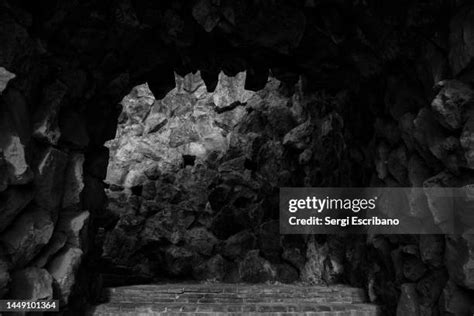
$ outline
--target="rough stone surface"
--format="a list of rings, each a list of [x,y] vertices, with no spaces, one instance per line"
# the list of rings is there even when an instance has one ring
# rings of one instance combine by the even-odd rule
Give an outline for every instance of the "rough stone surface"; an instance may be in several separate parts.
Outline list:
[[[10,277],[8,264],[2,259],[0,259],[0,297],[3,297],[8,291],[9,290],[7,286],[10,282],[11,278]]]
[[[455,74],[458,73],[471,63],[474,56],[473,36],[474,23],[473,25],[474,8],[471,6],[466,6],[453,17],[450,26],[450,31],[449,38],[451,46],[451,49],[449,53],[450,64]]]
[[[450,275],[454,282],[459,285],[470,289],[474,289],[474,280],[473,276],[474,262],[474,250],[473,252],[474,242],[472,232],[469,231],[460,236],[451,235],[446,237],[445,263]]]
[[[438,83],[440,90],[438,94],[433,100],[431,104],[432,108],[439,117],[439,121],[444,126],[451,129],[460,129],[463,125],[463,115],[466,109],[468,103],[473,101],[474,95],[474,91],[467,85],[461,82],[454,80],[449,81],[442,81]]]
[[[255,283],[259,283],[274,280],[277,272],[275,268],[266,260],[260,257],[258,250],[253,250],[248,252],[245,258],[240,262],[239,266],[239,270],[240,278],[245,282]]]
[[[58,81],[49,86],[44,90],[40,106],[36,113],[35,118],[34,129],[33,136],[41,140],[50,144],[56,145],[60,136],[60,131],[58,125],[58,116],[61,104],[67,92],[67,87]]]
[[[474,305],[473,301],[474,297],[474,292],[470,291],[470,292],[463,289],[452,282],[448,282],[443,290],[440,300],[441,312],[448,314],[455,315],[467,315],[473,311]]]
[[[256,249],[265,246],[276,270],[291,275],[276,259],[288,262],[311,280],[344,280],[369,289],[370,297],[384,303],[388,314],[395,312],[401,283],[407,282],[402,269],[412,256],[422,259],[428,270],[416,283],[421,301],[420,314],[432,315],[444,313],[435,302],[442,291],[432,276],[447,269],[450,280],[466,291],[470,280],[471,242],[464,236],[450,236],[442,248],[435,239],[420,241],[418,236],[383,236],[347,239],[342,245],[331,238],[300,239],[286,245],[278,258],[274,247],[259,239],[267,234],[258,234],[261,224],[278,218],[278,186],[340,187],[403,186],[424,182],[435,175],[449,173],[454,186],[471,185],[474,151],[472,139],[472,108],[458,88],[472,85],[473,71],[472,44],[473,6],[469,1],[386,1],[382,7],[375,1],[271,1],[195,1],[189,4],[175,1],[111,1],[107,4],[66,0],[58,6],[56,1],[42,2],[40,11],[34,1],[0,1],[0,66],[15,75],[0,95],[0,192],[30,186],[43,201],[33,200],[41,207],[52,201],[54,224],[63,199],[63,186],[48,190],[50,183],[65,186],[60,165],[47,171],[51,180],[33,172],[41,163],[43,150],[51,145],[63,154],[84,153],[85,161],[81,208],[91,211],[93,253],[117,254],[109,261],[89,266],[79,279],[74,305],[80,314],[90,293],[85,293],[99,282],[94,269],[152,271],[156,277],[166,273],[166,268],[152,270],[153,266],[166,267],[166,251],[172,246],[192,253],[194,267],[221,253],[223,242],[242,231],[254,232]],[[114,166],[116,186],[103,184],[108,156],[102,145],[117,134],[117,121],[119,134],[125,131],[127,141],[111,148],[145,164]],[[191,250],[186,231],[204,227],[220,241],[207,256]],[[410,206],[410,214],[422,220],[429,215],[420,195]],[[119,102],[136,84],[147,82],[150,93],[141,88],[125,102],[127,115],[120,115]],[[125,193],[126,198],[107,209],[104,188]],[[247,251],[228,259],[232,275]],[[17,260],[4,268],[6,275],[24,268]],[[28,208],[18,213],[2,234],[10,231]],[[455,89],[435,85],[440,82],[453,84],[453,78],[462,84]],[[28,243],[35,244],[45,233],[38,229]],[[314,266],[306,273],[298,253]],[[440,248],[453,264],[439,263]],[[311,126],[297,134],[295,130],[307,121]],[[156,182],[154,191],[143,184],[150,180]],[[423,163],[409,164],[415,154]],[[162,211],[164,220],[149,219]],[[166,171],[146,174],[157,166]],[[323,253],[321,262],[310,259]],[[193,270],[186,269],[182,277],[188,277]],[[169,215],[178,209],[185,214]],[[293,253],[298,260],[288,260]],[[139,141],[145,136],[150,142]]]
[[[11,259],[14,264],[20,267],[24,266],[40,252],[41,248],[47,244],[53,233],[54,228],[54,224],[48,212],[40,208],[31,207],[24,211],[13,223],[9,228],[4,231],[0,237],[0,239]]]
[[[239,258],[243,258],[248,251],[254,249],[256,246],[256,237],[250,231],[244,230],[230,237],[223,243],[222,248],[222,252],[223,256],[233,259]]]
[[[0,67],[0,95],[6,89],[8,82],[14,78],[15,78],[15,74],[14,74],[10,72],[6,69],[4,67]]]
[[[42,268],[46,265],[50,258],[63,248],[67,241],[67,235],[62,232],[55,232],[51,238],[48,243],[41,251],[37,257],[33,260],[32,265],[37,267]]]
[[[61,204],[62,193],[64,190],[64,175],[67,163],[67,154],[50,146],[49,148],[42,153],[37,169],[35,173],[35,178],[34,182],[36,190],[35,198],[34,199],[36,203],[42,207],[51,211],[57,211]]]
[[[460,138],[460,142],[465,152],[464,156],[467,163],[467,165],[470,169],[474,169],[474,105],[471,104],[470,108],[466,110],[466,121]]]
[[[416,291],[416,285],[412,283],[405,283],[407,284],[402,284],[401,289],[401,294],[400,299],[398,303],[396,315],[398,316],[407,315],[411,315],[415,316],[420,315],[420,307],[418,295]]]
[[[12,275],[12,286],[10,292],[11,297],[15,299],[34,300],[51,300],[53,297],[53,286],[52,288],[53,279],[47,271],[39,268],[30,267],[16,272]]]
[[[205,262],[193,268],[193,276],[198,280],[223,281],[224,280],[228,263],[226,261],[220,254],[214,256]]]
[[[6,175],[2,175],[2,179],[4,176],[8,183],[15,184],[24,184],[30,182],[32,178],[32,172],[26,160],[25,151],[25,146],[19,136],[15,135],[8,134],[6,135],[2,135],[1,139],[1,146],[4,165],[5,164],[7,165],[4,167],[6,170]]]
[[[83,178],[83,170],[84,156],[81,154],[72,154],[67,165],[65,173],[64,191],[64,195],[62,201],[62,208],[71,208],[78,207],[80,203],[80,195],[84,187]]]
[[[0,232],[4,230],[14,219],[28,204],[32,200],[33,196],[33,191],[28,188],[23,188],[11,188],[3,192],[0,192]]]
[[[67,303],[73,287],[75,280],[75,273],[76,273],[82,258],[83,254],[82,250],[78,248],[73,248],[67,247],[59,253],[50,261],[46,267],[47,271],[50,273],[54,280],[55,287],[57,287],[59,298],[62,303]]]
[[[82,212],[63,212],[59,214],[59,218],[58,222],[56,226],[56,231],[60,233],[64,233],[67,237],[67,244],[72,247],[76,247],[82,249],[87,249],[86,240],[87,225],[89,220],[90,214],[87,210]]]

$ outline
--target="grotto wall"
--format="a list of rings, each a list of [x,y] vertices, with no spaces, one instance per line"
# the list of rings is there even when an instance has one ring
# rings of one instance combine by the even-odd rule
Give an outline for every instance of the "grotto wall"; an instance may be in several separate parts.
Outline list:
[[[304,172],[298,161],[299,154],[285,148],[308,140],[315,127],[300,92],[288,97],[277,79],[271,77],[263,90],[256,92],[244,90],[246,73],[242,72],[233,77],[220,73],[215,92],[208,93],[199,73],[178,77],[176,87],[160,100],[156,101],[146,85],[136,87],[122,102],[124,109],[120,117],[116,138],[106,143],[111,152],[106,182],[110,185],[106,192],[109,200],[104,228],[110,227],[110,222],[117,222],[112,230],[106,231],[102,248],[105,262],[123,268],[122,273],[152,280],[167,277],[235,282],[263,282],[273,280],[288,282],[299,280],[299,270],[305,262],[303,251],[296,246],[298,238],[290,237],[285,239],[287,252],[293,252],[289,263],[285,259],[280,244],[278,217],[278,186],[304,186]],[[325,134],[329,134],[333,128],[331,113],[325,119]],[[309,149],[299,156],[304,165],[312,158]],[[293,136],[301,127],[305,128],[303,140]],[[114,281],[128,282],[121,273]],[[321,279],[321,271],[316,271],[312,277]],[[305,246],[301,238],[299,246]]]
[[[298,124],[284,146],[296,156],[289,161],[298,165],[306,185],[466,186],[472,184],[474,147],[472,98],[473,70],[473,5],[468,1],[354,1],[171,1],[18,1],[0,0],[0,293],[2,297],[45,298],[55,296],[63,302],[78,302],[76,307],[93,297],[97,288],[96,259],[101,252],[92,241],[103,232],[100,228],[106,201],[104,180],[109,159],[105,142],[115,137],[117,121],[121,111],[120,101],[135,86],[146,82],[157,100],[162,99],[175,85],[174,70],[181,76],[198,69],[209,93],[216,89],[220,71],[231,77],[246,69],[245,89],[255,91],[266,87],[269,71],[281,82],[280,92],[287,98],[294,95],[298,79],[307,96],[316,92],[316,101],[308,101],[308,111],[315,111],[311,136],[305,138],[307,126]],[[316,271],[321,263],[313,258],[329,258],[333,267],[345,263],[342,276],[347,282],[366,286],[372,299],[386,304],[392,312],[398,308],[399,313],[425,314],[436,313],[466,314],[472,304],[473,234],[460,236],[369,236],[353,243],[340,242],[338,237],[308,237],[301,251]],[[341,122],[336,132],[324,138],[324,120],[329,114],[333,123]],[[430,206],[410,211],[423,216],[423,211],[436,212]],[[343,252],[336,252],[340,243],[349,245]],[[252,254],[249,260],[261,260],[262,256]]]

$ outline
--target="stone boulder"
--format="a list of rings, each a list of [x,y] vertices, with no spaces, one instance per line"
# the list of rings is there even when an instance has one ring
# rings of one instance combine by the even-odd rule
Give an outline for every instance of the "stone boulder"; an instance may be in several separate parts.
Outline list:
[[[420,307],[419,298],[416,289],[416,284],[412,283],[406,283],[401,285],[401,292],[397,307],[396,316],[403,316],[407,315],[414,316],[420,316]]]
[[[82,250],[78,248],[73,248],[67,247],[57,254],[48,264],[46,268],[53,278],[54,282],[55,293],[57,291],[60,304],[67,304],[76,278],[76,273],[80,265],[83,254]]]
[[[294,247],[289,247],[287,248],[285,247],[282,254],[282,259],[289,263],[300,271],[302,271],[305,265],[305,257],[302,253],[301,249]]]
[[[40,252],[43,246],[47,244],[53,234],[54,224],[48,211],[32,206],[34,207],[27,208],[0,237],[0,239],[4,246],[7,252],[11,257],[12,262],[15,266],[20,267],[24,266]]]
[[[310,239],[307,244],[306,257],[306,263],[301,271],[301,277],[302,281],[312,284],[331,284],[338,283],[344,271],[343,260],[344,245],[341,240],[336,237],[327,240],[327,242],[320,243],[313,239]]]
[[[169,242],[176,245],[179,242],[184,240],[186,233],[186,231],[195,220],[195,215],[193,211],[177,205],[162,205],[164,206],[162,210],[147,219],[141,232],[140,237],[144,245],[154,242]]]
[[[57,224],[55,230],[64,234],[67,236],[67,244],[72,247],[80,248],[84,251],[87,247],[87,226],[90,215],[88,211],[79,212],[73,211],[71,212],[61,212],[59,215],[59,219]]]
[[[10,292],[11,298],[15,299],[36,300],[51,300],[53,297],[53,286],[52,288],[53,279],[51,275],[44,269],[33,267],[29,267],[25,269],[17,271],[12,274],[12,283]]]
[[[439,122],[445,127],[452,130],[460,129],[463,125],[463,115],[466,109],[465,109],[470,102],[474,101],[474,91],[466,84],[456,80],[445,80],[447,81],[442,81],[437,84],[440,90],[432,102],[431,106],[437,116]]]
[[[454,282],[448,281],[442,293],[439,301],[440,309],[442,315],[471,315],[474,311],[474,291],[468,291],[456,285]]]
[[[78,208],[80,203],[80,195],[84,187],[83,178],[83,171],[84,155],[79,153],[75,153],[70,155],[69,160],[67,164],[65,178],[64,189],[64,193],[62,201],[62,208]]]
[[[420,146],[422,151],[424,150],[429,152],[446,166],[449,170],[457,170],[463,163],[464,157],[462,157],[460,143],[458,139],[450,135],[447,131],[437,120],[434,113],[426,108],[422,108],[413,122],[414,126],[413,134],[415,139]]]
[[[131,234],[123,229],[119,228],[116,228],[107,234],[103,243],[102,252],[102,257],[106,259],[110,260],[114,263],[120,265],[128,266],[134,264],[134,254],[139,246],[136,234],[131,235]]]
[[[39,268],[43,268],[47,263],[51,257],[64,247],[68,239],[66,234],[62,232],[55,232],[49,241],[47,245],[43,248],[39,254],[31,263],[31,265]]]
[[[249,91],[244,88],[245,84],[246,72],[241,72],[237,74],[233,77],[228,77],[222,71],[219,76],[218,84],[212,96],[212,99],[217,108],[222,111],[226,106],[230,106],[236,102],[241,103],[245,103],[254,95],[254,91]]]
[[[474,104],[471,104],[470,108],[466,112],[466,118],[464,128],[460,138],[460,142],[465,152],[464,156],[467,164],[467,168],[474,169]]]
[[[186,234],[184,238],[185,241],[190,250],[194,251],[202,255],[209,256],[213,253],[214,248],[218,241],[214,235],[205,228],[201,227],[197,227],[186,231]]]
[[[448,275],[445,269],[440,269],[431,271],[426,275],[417,283],[416,288],[418,294],[419,300],[423,314],[431,314],[425,312],[427,311],[437,310],[437,305],[441,294],[448,280]]]
[[[238,267],[240,279],[245,282],[254,283],[261,283],[269,281],[275,280],[277,273],[276,269],[268,261],[263,258],[259,256],[259,250],[252,250],[247,253],[244,259],[240,262]]]
[[[42,152],[36,169],[34,182],[36,191],[35,197],[34,199],[37,204],[46,209],[53,211],[53,215],[57,211],[61,204],[62,200],[62,193],[64,189],[64,185],[63,181],[68,159],[67,154],[60,150],[50,147],[43,152]]]
[[[290,265],[285,263],[280,263],[282,264],[275,264],[277,273],[276,280],[283,283],[293,283],[298,281],[299,279],[299,275],[298,270],[294,267]]]
[[[419,246],[420,256],[423,262],[431,267],[438,268],[442,266],[444,262],[445,240],[444,236],[440,235],[420,235]]]
[[[194,253],[182,247],[178,247],[173,245],[166,249],[165,254],[165,270],[173,276],[178,277],[184,277],[190,275],[192,271],[193,263],[195,258]]]
[[[438,225],[442,232],[447,233],[454,233],[455,213],[456,209],[453,204],[452,198],[448,198],[452,196],[452,190],[449,188],[454,186],[455,177],[449,172],[444,171],[426,180],[423,185],[428,204],[434,223]]]
[[[240,258],[244,258],[248,251],[256,248],[256,244],[257,240],[255,236],[250,230],[244,230],[234,235],[233,235],[223,242],[222,246],[220,251],[224,257],[234,260]]]
[[[0,156],[2,156],[5,172],[6,174],[1,177],[6,180],[6,182],[10,184],[25,184],[29,182],[33,179],[33,174],[27,162],[25,154],[26,147],[24,143],[18,135],[6,133],[6,134],[0,136]],[[0,131],[4,133],[1,129],[0,125]]]
[[[193,277],[199,280],[204,280],[223,281],[225,277],[228,263],[220,254],[214,256],[208,260],[196,266],[193,266]]]
[[[33,198],[33,191],[29,188],[25,187],[11,187],[5,191],[0,193],[0,232],[2,232],[29,203]]]
[[[421,260],[421,259],[415,256],[406,256],[406,257],[403,261],[403,273],[406,279],[407,279],[412,282],[414,282],[420,279],[426,273],[427,269],[425,265]]]
[[[407,151],[405,146],[401,145],[390,152],[388,156],[387,165],[387,170],[396,181],[402,185],[407,183],[407,166],[408,164]]]
[[[40,105],[35,113],[33,130],[33,136],[38,139],[49,144],[56,145],[61,135],[58,124],[58,116],[61,105],[65,99],[66,95],[68,91],[68,87],[59,81],[57,81],[44,88],[41,100]]]
[[[0,67],[0,96],[2,93],[6,88],[9,81],[16,77],[16,75],[15,74],[10,72],[6,69],[4,67]]]
[[[307,120],[307,121],[297,126],[291,130],[284,136],[283,141],[283,145],[297,149],[301,150],[306,148],[309,144],[311,138],[310,138],[313,132],[313,128],[311,120]]]
[[[461,235],[450,235],[446,236],[445,262],[451,278],[458,285],[469,289],[474,290],[474,231],[470,230]]]

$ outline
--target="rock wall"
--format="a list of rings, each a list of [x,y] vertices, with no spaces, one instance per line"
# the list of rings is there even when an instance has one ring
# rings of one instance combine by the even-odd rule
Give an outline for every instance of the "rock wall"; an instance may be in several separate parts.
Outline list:
[[[293,129],[306,128],[305,133],[313,133],[306,104],[300,104],[296,95],[286,96],[280,92],[281,83],[272,77],[262,91],[254,92],[244,89],[246,74],[241,72],[233,78],[221,73],[215,91],[208,94],[199,73],[177,78],[176,87],[161,100],[155,100],[146,86],[137,86],[122,102],[124,107],[115,139],[107,143],[111,151],[107,176],[108,216],[103,228],[110,227],[110,221],[117,222],[112,230],[106,232],[103,247],[104,266],[116,265],[126,269],[121,271],[152,280],[161,277],[209,279],[224,281],[264,282],[271,280],[290,282],[299,279],[298,267],[283,259],[276,210],[278,186],[303,184],[291,174],[299,174],[298,157],[284,146],[295,141]]]
[[[76,309],[95,295],[97,277],[94,263],[101,251],[93,244],[105,233],[99,226],[105,216],[105,183],[109,150],[102,145],[114,137],[121,108],[118,103],[134,86],[147,82],[156,99],[162,99],[175,85],[174,71],[182,75],[199,69],[208,91],[216,90],[220,71],[231,77],[247,69],[245,88],[253,91],[265,88],[269,71],[282,82],[279,92],[296,100],[302,96],[293,90],[299,76],[312,119],[306,125],[299,121],[292,132],[272,130],[278,136],[261,151],[277,154],[261,158],[261,171],[267,172],[274,184],[286,178],[285,174],[272,174],[278,163],[279,141],[293,156],[285,162],[297,163],[298,179],[306,185],[472,185],[473,136],[472,93],[473,76],[472,5],[469,1],[385,1],[383,7],[376,1],[272,1],[270,5],[263,1],[109,1],[50,1],[44,2],[0,0],[0,296],[42,298],[57,294],[62,301],[78,302]],[[289,250],[280,254],[281,261],[307,256],[305,265],[295,259],[291,266],[300,267],[300,275],[317,275],[310,271],[340,271],[341,262],[352,262],[341,275],[349,282],[366,285],[372,298],[387,303],[393,312],[400,293],[399,313],[437,313],[465,314],[472,302],[472,234],[463,236],[377,237],[346,243],[347,237],[311,237],[305,241],[288,241]],[[261,254],[251,252],[242,263],[243,268],[256,265],[269,272]],[[327,280],[342,273],[326,273]],[[341,244],[348,245],[344,252],[337,251]]]

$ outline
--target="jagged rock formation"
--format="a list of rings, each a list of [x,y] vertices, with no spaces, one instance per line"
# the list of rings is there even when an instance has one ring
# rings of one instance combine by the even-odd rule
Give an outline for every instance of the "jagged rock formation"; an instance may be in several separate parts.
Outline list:
[[[157,100],[161,100],[175,85],[175,72],[182,76],[199,69],[208,93],[216,90],[220,71],[231,77],[246,70],[245,89],[254,91],[264,89],[270,73],[282,83],[277,92],[294,103],[306,103],[306,116],[299,114],[298,106],[283,108],[268,117],[267,125],[275,138],[263,144],[257,157],[262,163],[256,166],[273,186],[296,179],[313,186],[385,185],[390,186],[472,186],[474,112],[472,103],[473,65],[473,5],[468,1],[383,1],[304,1],[126,1],[20,1],[0,0],[0,296],[28,295],[46,298],[51,292],[76,311],[95,295],[98,286],[95,265],[99,252],[93,242],[103,238],[106,197],[104,191],[109,152],[104,143],[114,138],[121,107],[117,104],[133,87],[146,82]],[[347,282],[366,287],[372,299],[386,304],[393,313],[401,295],[398,310],[426,314],[437,312],[467,314],[472,304],[473,235],[461,236],[376,236],[349,243],[342,254],[334,251],[339,241],[337,237],[312,237],[307,240],[288,240],[279,258],[311,276],[324,264],[336,267],[350,261],[342,273]],[[225,241],[226,253],[204,262],[218,274],[226,257],[249,262],[275,257],[273,245],[259,245],[262,254],[245,256],[239,246],[263,240],[238,232],[238,236],[214,236]],[[228,98],[213,100],[218,114],[226,115],[242,109],[246,95],[224,93]],[[149,117],[146,133],[160,131],[162,122],[159,112]],[[165,254],[166,261],[193,255],[178,247],[170,247]],[[423,217],[424,212],[437,212],[432,203],[421,201],[421,207],[413,207],[410,211]],[[251,135],[253,125],[259,126],[259,111],[254,111],[244,134]],[[143,224],[132,218],[122,226],[131,231]],[[296,111],[301,121],[285,121],[288,111]],[[160,181],[156,170],[147,170],[147,180]],[[153,186],[142,186],[142,195],[153,195]],[[189,135],[175,133],[176,146]],[[237,144],[237,156],[252,152]],[[298,174],[284,164],[297,165]],[[285,151],[292,152],[292,159],[284,158]],[[138,201],[131,199],[127,203],[138,206]],[[188,87],[194,93],[203,87]],[[202,237],[202,229],[192,233]],[[314,258],[330,258],[321,263]],[[278,169],[292,172],[273,173]]]
[[[112,231],[107,232],[103,246],[103,257],[115,264],[128,268],[134,273],[150,278],[166,275],[176,277],[233,281],[262,282],[273,280],[292,282],[299,279],[297,268],[280,258],[283,251],[278,230],[274,202],[278,186],[303,185],[292,180],[290,174],[301,169],[296,158],[284,148],[283,140],[299,123],[307,120],[306,105],[296,103],[289,105],[298,96],[286,97],[279,92],[280,82],[272,77],[263,90],[256,93],[244,89],[245,72],[229,78],[221,72],[215,91],[209,94],[205,89],[205,85],[198,73],[177,79],[176,88],[161,100],[155,100],[146,86],[138,86],[122,102],[124,107],[115,139],[106,144],[112,148],[107,176],[110,219],[116,217],[117,223]]]

